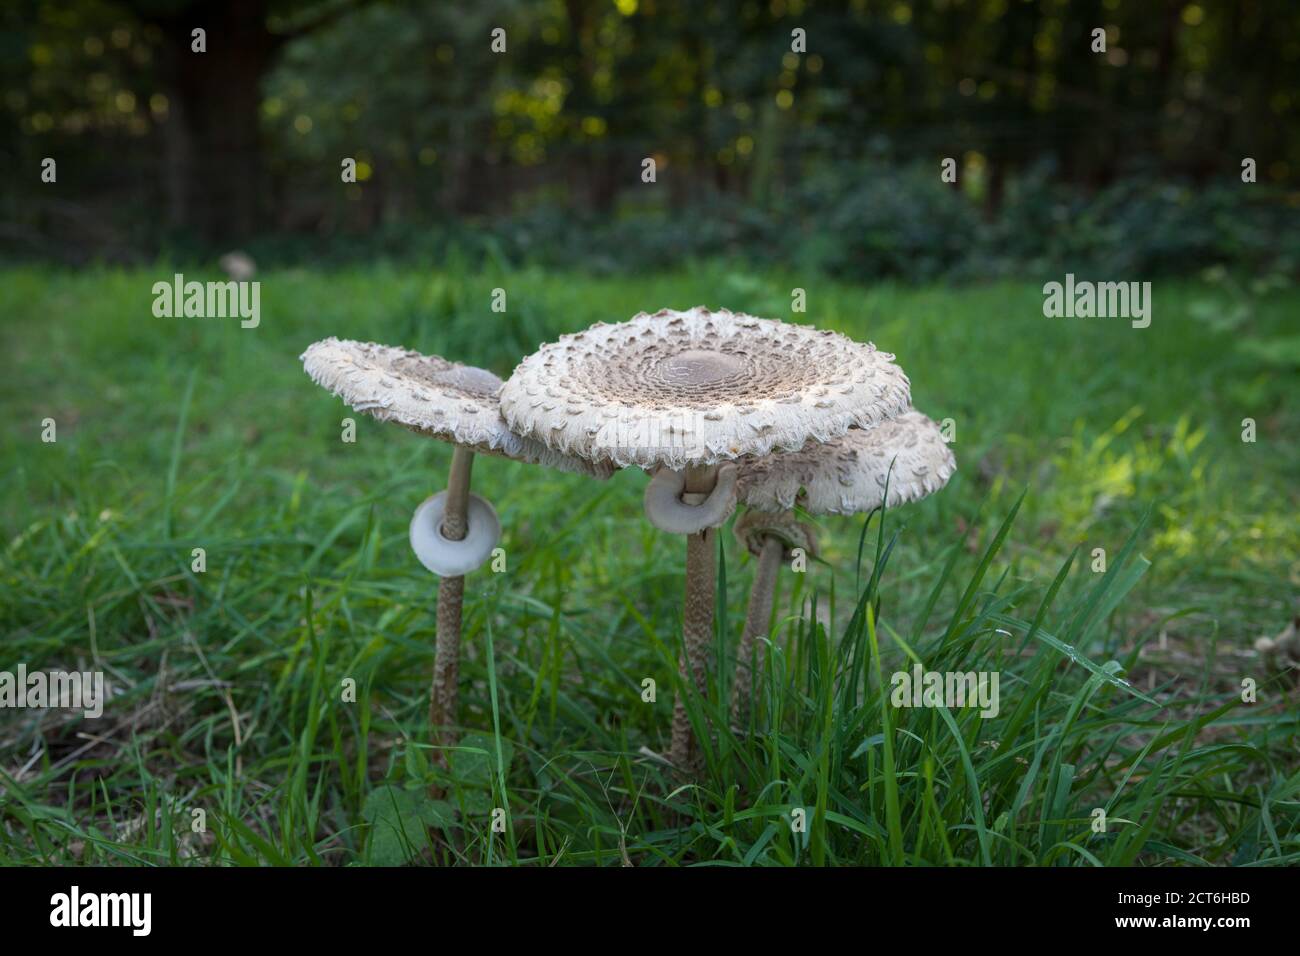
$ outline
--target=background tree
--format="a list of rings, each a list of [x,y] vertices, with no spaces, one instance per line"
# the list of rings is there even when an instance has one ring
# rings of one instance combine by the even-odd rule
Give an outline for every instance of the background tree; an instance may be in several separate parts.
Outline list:
[[[809,208],[861,211],[869,181],[914,171],[933,186],[941,158],[957,157],[962,171],[953,190],[997,224],[1007,203],[1050,181],[1067,207],[1122,182],[1229,182],[1251,155],[1263,182],[1289,188],[1300,169],[1300,8],[1288,0],[853,0],[835,4],[788,0],[488,0],[471,4],[427,4],[396,0],[14,0],[1,11],[4,96],[0,148],[16,168],[34,170],[45,155],[60,157],[60,189],[35,192],[30,175],[0,185],[0,234],[14,251],[92,254],[212,246],[275,234],[367,233],[402,225],[493,223],[543,207],[604,222],[704,209],[753,240],[769,240],[757,221]],[[654,155],[663,171],[656,189],[641,189],[640,161]],[[355,157],[364,176],[351,189],[339,182],[339,161]],[[490,30],[507,30],[507,53],[490,51]],[[807,53],[790,51],[793,28],[806,30]],[[1092,51],[1092,30],[1106,30],[1107,52]],[[195,28],[206,30],[206,53],[191,52]],[[928,195],[910,201],[921,207],[942,202]]]

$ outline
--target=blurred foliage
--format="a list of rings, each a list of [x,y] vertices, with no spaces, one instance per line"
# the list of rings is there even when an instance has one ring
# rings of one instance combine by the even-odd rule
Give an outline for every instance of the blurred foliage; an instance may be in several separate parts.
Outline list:
[[[1162,276],[1211,267],[1267,276],[1293,276],[1300,261],[1300,217],[1282,201],[1261,201],[1243,205],[1238,187],[1229,182],[1198,188],[1146,178],[1125,179],[1088,196],[1055,184],[1038,172],[1025,177],[995,214],[984,217],[959,194],[938,184],[928,170],[866,163],[823,172],[783,201],[767,208],[719,194],[702,201],[688,216],[666,211],[607,217],[546,203],[513,214],[429,225],[404,223],[385,224],[366,234],[344,234],[306,244],[292,234],[268,236],[248,244],[257,261],[308,266],[385,259],[400,263],[463,261],[467,265],[503,264],[575,269],[595,274],[673,267],[719,257],[752,266],[781,266],[822,272],[847,279],[966,280],[1058,273],[1067,268],[1081,276]],[[179,259],[195,254],[195,248],[182,246],[170,250]]]
[[[1268,270],[1294,267],[1300,104],[1300,7],[1286,0],[851,0],[839,4],[791,0],[482,0],[471,5],[371,0],[61,0],[14,0],[4,9],[0,150],[21,174],[0,187],[0,251],[82,261],[209,253],[259,236],[266,247],[309,236],[313,255],[490,247],[507,256],[604,269],[672,264],[692,255],[742,253],[747,260],[808,263],[841,275],[933,277],[995,274],[1065,256],[1072,267],[1167,272],[1220,263]],[[58,188],[38,182],[44,156],[60,158]],[[190,27],[208,29],[209,52],[188,52]],[[958,183],[940,182],[940,162],[950,156],[958,165]],[[1256,159],[1259,183],[1241,183],[1242,157]],[[357,183],[340,181],[344,157],[356,159]],[[658,164],[655,184],[640,180],[646,157]],[[791,51],[794,30],[806,32],[806,53]],[[1091,49],[1096,28],[1106,30],[1106,52]],[[491,47],[496,28],[506,31],[504,52]]]

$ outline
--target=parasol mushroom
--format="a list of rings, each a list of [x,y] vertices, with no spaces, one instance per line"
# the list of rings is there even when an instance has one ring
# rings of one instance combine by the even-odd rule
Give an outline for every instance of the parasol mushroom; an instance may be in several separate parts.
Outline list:
[[[732,726],[743,724],[749,706],[753,672],[762,672],[766,644],[757,639],[768,632],[776,575],[790,548],[801,547],[815,555],[815,541],[811,527],[795,518],[792,508],[813,515],[847,515],[873,511],[883,505],[892,508],[927,496],[945,487],[957,464],[935,421],[911,408],[902,415],[867,428],[853,428],[839,438],[822,444],[810,443],[798,452],[741,462],[737,479],[738,498],[750,508],[735,525],[736,536],[759,560],[738,652],[731,706]]]
[[[464,577],[487,561],[500,538],[500,524],[491,503],[469,491],[474,454],[488,454],[605,479],[613,468],[558,453],[540,443],[512,433],[501,417],[497,396],[503,383],[487,370],[404,349],[331,337],[311,345],[301,357],[309,377],[357,411],[455,445],[446,489],[422,502],[412,515],[408,541],[421,565],[439,576],[434,673],[431,686],[429,717],[435,744],[450,745],[455,739],[447,729],[455,724]]]
[[[687,536],[681,674],[703,695],[707,685],[708,640],[712,637],[716,565],[712,529],[727,519],[734,508],[735,458],[802,448],[807,440],[827,441],[855,426],[870,426],[907,408],[910,384],[888,354],[833,332],[699,306],[687,311],[662,310],[613,325],[602,323],[544,346],[521,362],[500,393],[502,413],[512,429],[564,454],[622,466],[635,465],[656,472],[646,491],[646,515],[655,527]],[[671,760],[680,770],[694,770],[696,751],[683,698],[679,695],[674,712]]]

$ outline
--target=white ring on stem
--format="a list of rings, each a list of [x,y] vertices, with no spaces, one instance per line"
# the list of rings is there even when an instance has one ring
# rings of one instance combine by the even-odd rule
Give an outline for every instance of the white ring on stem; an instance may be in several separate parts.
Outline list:
[[[421,564],[430,571],[442,577],[463,576],[483,565],[491,555],[501,536],[500,522],[491,504],[485,499],[475,494],[468,494],[467,531],[463,540],[453,541],[443,536],[442,526],[447,494],[443,491],[430,497],[418,506],[412,517],[409,530],[409,538],[411,546]]]
[[[719,467],[715,488],[699,503],[687,503],[684,499],[685,473],[661,466],[647,486],[644,497],[645,512],[650,523],[658,529],[675,534],[688,535],[723,524],[736,508],[736,490],[737,470],[735,464],[727,463]]]

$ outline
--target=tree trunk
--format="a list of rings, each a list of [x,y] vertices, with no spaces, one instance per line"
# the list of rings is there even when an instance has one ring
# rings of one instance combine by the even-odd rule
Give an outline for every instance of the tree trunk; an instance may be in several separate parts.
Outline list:
[[[272,61],[281,39],[270,32],[266,22],[267,0],[227,0],[215,3],[203,3],[165,21],[155,21],[165,34],[167,51],[163,64],[171,107],[167,135],[167,185],[172,223],[214,241],[238,241],[252,236],[262,221],[263,172],[259,124],[262,80]],[[206,52],[194,52],[192,30],[205,29]]]

